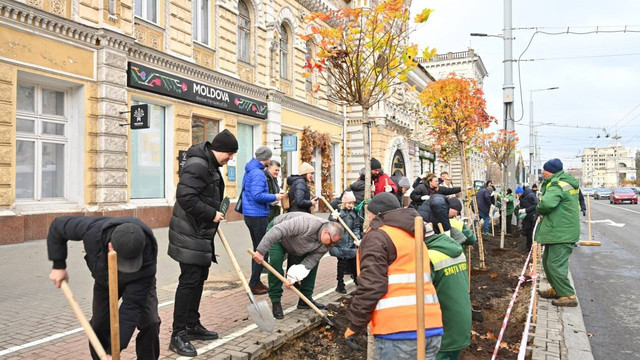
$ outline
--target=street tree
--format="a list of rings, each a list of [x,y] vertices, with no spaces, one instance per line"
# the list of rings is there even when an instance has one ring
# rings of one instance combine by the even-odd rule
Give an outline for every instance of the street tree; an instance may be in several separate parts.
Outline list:
[[[501,211],[502,209],[500,248],[504,248],[504,240],[506,229],[506,187],[505,189],[506,171],[509,160],[515,152],[516,146],[519,139],[514,131],[509,131],[502,129],[495,133],[486,133],[483,137],[485,143],[482,149],[482,153],[486,161],[494,164],[500,167],[501,171],[501,183],[503,186],[501,193]]]
[[[430,135],[434,138],[434,144],[437,151],[444,160],[450,160],[457,156],[461,159],[463,174],[463,187],[462,196],[467,216],[471,214],[470,207],[466,191],[473,182],[470,176],[467,156],[474,151],[479,151],[482,147],[482,132],[497,120],[486,112],[486,103],[483,92],[475,80],[451,74],[445,78],[428,84],[426,88],[420,93],[420,99],[428,114],[428,119],[424,125],[428,126]],[[480,264],[484,269],[484,252],[481,232],[477,230],[480,256]],[[478,214],[476,201],[475,213]]]
[[[370,144],[369,132],[370,120],[368,115],[370,108],[393,94],[394,87],[403,86],[408,74],[417,64],[418,46],[409,43],[409,2],[402,0],[384,0],[373,7],[343,8],[323,13],[312,13],[306,19],[312,23],[309,33],[297,35],[305,41],[313,40],[318,48],[314,58],[308,58],[303,68],[306,72],[302,75],[307,77],[316,71],[319,82],[311,85],[314,93],[319,94],[321,87],[325,87],[323,98],[337,105],[360,106],[362,113],[362,119],[365,168],[365,205],[371,197]],[[432,10],[426,8],[413,19],[417,23],[426,22]],[[435,50],[426,49],[422,53],[422,58],[427,59],[435,55]]]

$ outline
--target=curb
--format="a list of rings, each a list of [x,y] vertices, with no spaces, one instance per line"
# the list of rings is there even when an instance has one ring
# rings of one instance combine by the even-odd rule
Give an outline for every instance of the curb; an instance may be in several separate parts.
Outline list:
[[[538,297],[537,318],[533,343],[531,360],[557,360],[561,359],[578,360],[593,360],[593,357],[588,337],[585,329],[581,307],[579,301],[577,307],[557,307],[551,304],[551,300]],[[545,277],[541,279],[540,284],[545,284],[546,287],[550,286]],[[569,271],[569,279],[575,288],[572,277]],[[545,272],[540,268],[540,273]]]

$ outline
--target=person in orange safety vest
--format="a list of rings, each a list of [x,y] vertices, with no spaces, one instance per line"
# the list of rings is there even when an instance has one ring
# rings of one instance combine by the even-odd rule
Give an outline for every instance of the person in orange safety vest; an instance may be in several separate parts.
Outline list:
[[[417,318],[416,293],[421,288],[424,293],[425,313],[426,360],[433,360],[438,352],[443,332],[442,314],[434,286],[431,281],[430,264],[426,244],[423,253],[424,284],[420,287],[416,284],[415,270],[416,264],[414,229],[414,218],[420,215],[412,208],[401,208],[397,199],[392,193],[381,193],[373,197],[367,209],[370,225],[362,240],[358,253],[358,288],[353,294],[352,302],[348,313],[349,325],[344,335],[348,345],[355,350],[360,348],[356,341],[356,335],[364,331],[370,322],[374,339],[374,359],[416,359]],[[431,231],[427,228],[425,234]]]

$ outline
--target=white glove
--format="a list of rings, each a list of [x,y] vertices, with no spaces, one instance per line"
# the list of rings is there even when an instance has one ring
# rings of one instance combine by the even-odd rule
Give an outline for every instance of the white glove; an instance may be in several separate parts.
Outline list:
[[[519,211],[519,215],[520,214],[526,213],[526,209],[520,209]]]
[[[338,210],[334,210],[331,212],[331,216],[332,218],[337,220],[339,218],[340,214]]]
[[[421,197],[422,198],[420,199],[425,201],[429,199],[430,197],[429,195],[425,195]]]
[[[292,283],[298,282],[303,280],[310,272],[310,270],[307,270],[305,266],[302,264],[295,264],[297,265],[292,265],[289,269],[287,273],[287,279]]]
[[[443,232],[448,236],[451,236],[451,231],[450,230],[448,231]]]
[[[497,192],[493,191],[491,194],[492,198],[493,197],[497,195]]]
[[[393,190],[392,186],[391,185],[387,185],[384,187],[384,191],[387,192],[392,192]]]

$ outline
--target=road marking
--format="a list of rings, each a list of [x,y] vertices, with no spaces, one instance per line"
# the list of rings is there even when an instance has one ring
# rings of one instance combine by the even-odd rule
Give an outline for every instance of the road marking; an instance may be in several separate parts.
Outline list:
[[[605,219],[607,220],[591,220],[591,223],[605,223],[608,225],[619,227],[623,227],[626,225],[623,223],[616,223],[609,219]]]
[[[621,207],[608,204],[602,204],[595,202],[594,203],[596,204],[611,207],[622,210],[632,212],[638,214],[640,214],[640,212],[638,211],[628,209]]]
[[[83,327],[79,327],[68,331],[56,334],[40,339],[24,344],[8,348],[4,350],[0,351],[0,356],[2,356],[18,351],[31,347],[55,340],[63,337],[77,333],[83,331]],[[172,300],[170,301],[164,302],[158,305],[158,308],[173,304],[175,302]]]
[[[201,355],[218,347],[247,333],[248,332],[257,328],[257,324],[252,324],[235,332],[225,336],[212,342],[201,348],[197,349],[197,356]],[[323,292],[313,298],[319,299],[335,291],[335,289],[331,288]],[[297,308],[297,304],[283,311],[285,315],[293,311]],[[178,357],[177,360],[186,360],[191,359],[191,357]],[[349,280],[344,283],[347,285],[353,282],[353,280]]]

